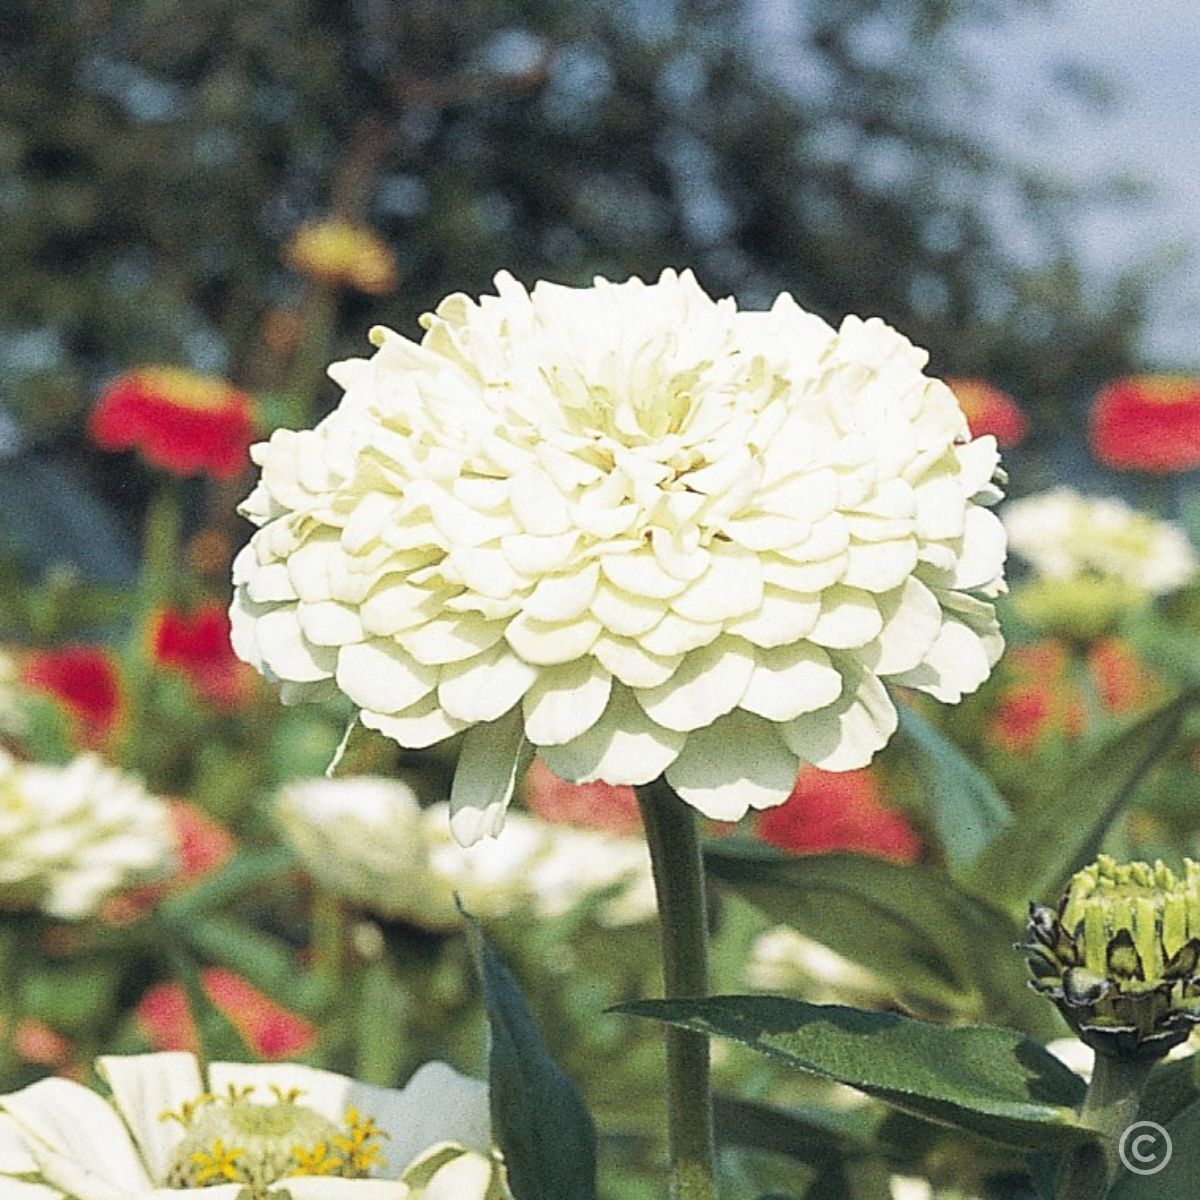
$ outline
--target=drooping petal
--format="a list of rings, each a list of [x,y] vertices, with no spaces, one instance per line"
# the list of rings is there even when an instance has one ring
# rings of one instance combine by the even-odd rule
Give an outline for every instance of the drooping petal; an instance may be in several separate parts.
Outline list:
[[[669,680],[655,688],[637,690],[635,694],[643,709],[654,722],[667,728],[687,732],[701,728],[737,706],[748,684],[755,665],[754,649],[741,639],[725,637],[688,655]]]
[[[741,708],[772,721],[785,721],[804,713],[827,707],[841,695],[844,680],[824,648],[805,642],[798,642],[793,645],[757,651],[755,666],[744,694],[739,703]]]
[[[336,678],[339,687],[358,707],[382,713],[397,713],[414,705],[433,690],[439,679],[439,668],[420,663],[392,640],[372,639],[365,642],[344,647],[338,653]]]
[[[798,766],[797,758],[784,743],[776,726],[749,713],[735,711],[705,728],[692,732],[679,756],[666,770],[667,781],[682,798],[710,818],[726,821],[738,820],[750,808],[764,808],[783,803],[794,788]]]
[[[842,697],[828,708],[799,716],[781,726],[783,737],[787,745],[799,758],[825,770],[842,771],[855,769],[867,765],[875,753],[885,745],[895,731],[898,721],[896,710],[878,677],[852,665],[838,663],[846,678]]]
[[[560,745],[583,734],[600,719],[608,703],[612,686],[612,677],[606,669],[593,660],[585,658],[562,666],[543,669],[525,694],[522,703],[525,733],[529,740],[537,746]]]
[[[484,836],[497,836],[504,823],[504,817],[518,781],[528,763],[532,751],[525,737],[520,706],[515,706],[509,713],[495,721],[473,726],[465,735],[451,790],[450,803],[450,823],[456,840],[463,846],[470,846]]]

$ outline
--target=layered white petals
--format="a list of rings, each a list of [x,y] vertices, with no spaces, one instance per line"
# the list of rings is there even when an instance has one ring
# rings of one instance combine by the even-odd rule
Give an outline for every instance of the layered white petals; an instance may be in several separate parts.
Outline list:
[[[655,284],[597,282],[585,290],[540,283],[530,292],[502,273],[495,298],[451,297],[425,319],[420,344],[376,330],[377,357],[334,367],[347,397],[314,431],[278,433],[253,452],[263,476],[242,510],[259,528],[235,563],[234,647],[297,699],[330,680],[363,710],[363,723],[415,748],[460,731],[514,721],[563,777],[642,783],[674,764],[693,796],[716,728],[775,729],[771,764],[796,756],[838,769],[870,756],[891,733],[879,678],[896,678],[949,700],[978,685],[997,653],[998,635],[988,620],[955,608],[951,595],[987,604],[1003,590],[1004,530],[988,511],[1001,476],[993,439],[972,441],[951,390],[922,374],[927,356],[877,319],[848,318],[836,331],[782,295],[769,313],[742,313],[705,295],[690,273],[665,272]],[[498,830],[512,755],[485,780],[477,753],[463,758],[473,787],[457,789],[456,830],[469,837]],[[742,800],[717,792],[699,802],[728,812],[775,796],[776,767],[746,775]]]

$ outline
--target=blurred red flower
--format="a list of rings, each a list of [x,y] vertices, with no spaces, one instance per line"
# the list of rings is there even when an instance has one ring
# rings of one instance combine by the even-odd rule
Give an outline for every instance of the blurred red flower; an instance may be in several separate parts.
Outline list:
[[[959,401],[973,437],[994,435],[1000,447],[1008,448],[1018,445],[1026,437],[1029,427],[1028,419],[1016,401],[1006,393],[983,380],[974,378],[950,378],[945,381]]]
[[[201,971],[200,982],[206,997],[231,1023],[253,1053],[261,1059],[283,1060],[305,1053],[315,1045],[318,1033],[311,1023],[281,1006],[238,975],[222,967],[206,967]],[[200,1053],[200,1040],[182,985],[176,981],[166,981],[153,986],[143,995],[134,1013],[137,1025],[153,1049],[159,1051],[179,1050]]]
[[[254,671],[238,659],[230,644],[230,621],[225,607],[216,601],[202,603],[188,615],[177,609],[164,609],[153,617],[150,626],[150,654],[156,665],[183,671],[201,695],[221,707],[233,707],[245,698],[253,686],[256,676]]]
[[[641,824],[636,794],[632,787],[611,785],[601,782],[582,784],[569,783],[556,776],[539,760],[535,759],[527,773],[523,787],[525,802],[531,812],[549,822],[580,826],[615,834],[640,834]]]
[[[1110,382],[1096,397],[1092,404],[1090,436],[1092,450],[1098,461],[1112,468],[1141,470],[1154,473],[1170,473],[1200,468],[1200,377],[1160,374],[1129,377]]]
[[[88,432],[93,441],[104,450],[136,449],[152,464],[179,475],[206,474],[219,479],[234,478],[248,463],[248,448],[256,436],[255,419],[251,397],[224,381],[175,367],[144,367],[119,376],[104,390],[89,417]]]
[[[876,777],[870,769],[831,773],[813,767],[803,767],[789,799],[782,805],[762,812],[756,827],[762,841],[789,852],[806,853],[845,851],[869,855],[900,863],[912,863],[918,859],[921,849],[919,837],[903,815],[881,803]]]
[[[987,729],[988,740],[1012,755],[1033,752],[1044,738],[1054,735],[1071,739],[1080,737],[1087,723],[1087,706],[1078,681],[1071,678],[1071,656],[1067,647],[1059,642],[1047,641],[1011,648],[1004,667],[1011,680],[1000,693]],[[1086,664],[1096,696],[1105,711],[1118,715],[1136,711],[1151,695],[1155,685],[1147,669],[1128,646],[1116,638],[1105,638],[1094,643],[1087,649]]]
[[[71,644],[50,650],[32,652],[23,664],[22,681],[29,688],[53,697],[70,716],[75,724],[78,741],[82,746],[95,747],[104,742],[119,720],[122,704],[122,690],[117,658],[106,647]]]

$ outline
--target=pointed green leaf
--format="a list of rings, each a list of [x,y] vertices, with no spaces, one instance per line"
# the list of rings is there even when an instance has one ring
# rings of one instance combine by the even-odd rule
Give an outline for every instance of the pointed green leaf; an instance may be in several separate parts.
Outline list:
[[[1024,1148],[1064,1146],[1096,1135],[1080,1123],[1073,1108],[1082,1098],[1083,1085],[1078,1077],[1037,1043],[1011,1031],[988,1027],[948,1028],[890,1013],[868,1012],[841,1006],[823,1006],[772,996],[727,996],[692,1000],[639,1001],[619,1006],[615,1011],[657,1019],[680,1028],[736,1040],[795,1067],[856,1088],[915,1116],[962,1129],[1001,1143]]]
[[[929,784],[929,799],[935,826],[951,871],[968,866],[1013,820],[1009,807],[989,777],[935,727],[907,705],[899,704],[898,708],[901,736],[911,746]]]
[[[1030,900],[1055,901],[1074,872],[1095,858],[1106,830],[1130,802],[1145,775],[1174,745],[1183,719],[1198,697],[1188,692],[1141,717],[1095,746],[1067,778],[1050,778],[1021,821],[997,836],[961,877],[966,886],[1018,916]]]
[[[1109,1200],[1195,1200],[1197,1193],[1197,1181],[1200,1177],[1200,1101],[1196,1101],[1157,1128],[1138,1131],[1131,1137],[1145,1135],[1152,1139],[1137,1145],[1128,1144],[1128,1153],[1144,1160],[1144,1169],[1152,1168],[1165,1161],[1165,1165],[1149,1174],[1138,1174],[1126,1169],[1120,1169],[1109,1196]],[[1138,1121],[1154,1120],[1144,1114],[1144,1108],[1138,1112]],[[1170,1149],[1169,1158],[1163,1154],[1166,1144]]]
[[[517,982],[492,949],[477,923],[467,916],[467,931],[480,980],[490,1029],[489,1080],[493,1133],[505,1159],[509,1184],[515,1200],[596,1200],[596,1134],[592,1119],[575,1086],[550,1057]]]

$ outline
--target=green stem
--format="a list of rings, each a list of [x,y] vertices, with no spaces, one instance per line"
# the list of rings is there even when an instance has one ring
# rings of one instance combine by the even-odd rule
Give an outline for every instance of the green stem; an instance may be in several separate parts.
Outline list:
[[[707,943],[708,937],[704,874],[695,813],[661,779],[636,789],[652,862],[660,917],[665,998],[704,997],[708,990]],[[717,1200],[708,1037],[670,1027],[666,1032],[668,1110],[672,1200]]]
[[[312,924],[313,972],[319,984],[329,999],[336,996],[343,972],[345,941],[345,929],[344,910],[340,897],[323,888],[318,888],[313,895],[311,918]]]
[[[1088,1143],[1071,1152],[1067,1158],[1055,1194],[1056,1200],[1102,1200],[1108,1193],[1121,1167],[1118,1147],[1122,1134],[1136,1119],[1144,1085],[1156,1061],[1152,1059],[1126,1059],[1096,1053],[1092,1079],[1080,1112],[1080,1121],[1102,1133],[1101,1141]]]

